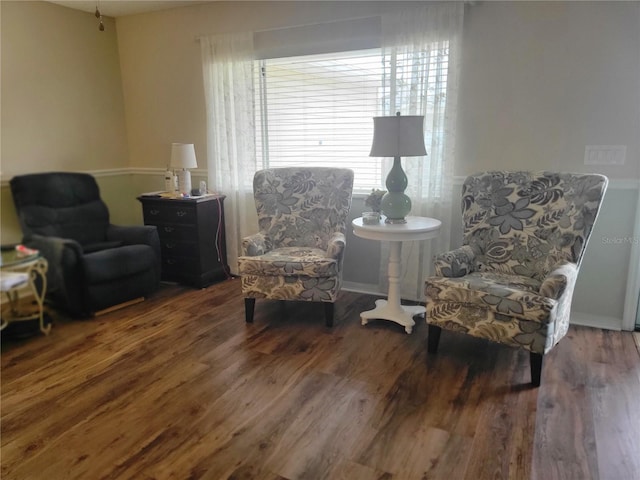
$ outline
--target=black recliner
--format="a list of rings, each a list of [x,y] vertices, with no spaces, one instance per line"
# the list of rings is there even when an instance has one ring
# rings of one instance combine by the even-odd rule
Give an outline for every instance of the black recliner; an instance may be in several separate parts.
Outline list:
[[[160,283],[160,245],[156,226],[117,226],[110,224],[108,207],[100,198],[99,188],[93,176],[82,173],[51,172],[16,176],[10,180],[10,186],[19,220],[24,235],[23,244],[38,249],[49,262],[47,300],[53,307],[62,309],[76,317],[89,316],[96,312],[141,297],[145,297],[157,290]]]

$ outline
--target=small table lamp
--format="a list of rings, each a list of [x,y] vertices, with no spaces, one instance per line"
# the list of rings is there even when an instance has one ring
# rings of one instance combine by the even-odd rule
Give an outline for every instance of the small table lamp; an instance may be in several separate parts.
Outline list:
[[[405,217],[411,209],[411,200],[404,192],[408,183],[407,177],[402,168],[401,161],[401,156],[423,156],[427,154],[424,142],[424,135],[423,130],[424,116],[401,116],[399,111],[396,116],[380,117],[374,117],[374,136],[370,156],[381,157],[394,157],[393,167],[389,172],[385,182],[388,192],[382,197],[381,210],[386,217],[385,223],[406,223]]]
[[[191,175],[188,169],[191,168],[197,168],[197,164],[194,146],[193,144],[172,143],[171,159],[170,164],[171,167],[177,169],[178,183],[178,191],[184,195],[190,195],[191,191]]]

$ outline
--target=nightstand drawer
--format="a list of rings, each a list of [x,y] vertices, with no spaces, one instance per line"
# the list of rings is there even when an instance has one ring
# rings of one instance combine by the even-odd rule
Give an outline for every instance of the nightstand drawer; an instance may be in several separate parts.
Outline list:
[[[145,205],[143,208],[144,219],[146,224],[168,223],[185,224],[195,224],[197,218],[196,209],[188,205],[178,205],[174,206]]]
[[[158,234],[162,243],[166,240],[190,240],[197,237],[197,230],[196,226],[184,225],[157,224]]]
[[[172,238],[161,238],[160,242],[161,246],[161,253],[163,258],[167,257],[167,258],[176,256],[183,257],[188,257],[199,258],[198,244],[194,241],[183,241]]]
[[[171,274],[182,273],[198,272],[199,265],[199,261],[197,258],[193,258],[171,255],[163,255],[162,260],[162,265],[163,273]]]

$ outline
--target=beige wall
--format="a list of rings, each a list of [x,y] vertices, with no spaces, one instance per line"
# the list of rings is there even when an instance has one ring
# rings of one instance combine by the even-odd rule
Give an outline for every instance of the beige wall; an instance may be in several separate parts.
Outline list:
[[[90,171],[128,167],[128,156],[123,101],[115,23],[113,19],[105,18],[105,32],[99,32],[94,15],[43,2],[3,0],[0,4],[1,14],[1,134],[0,165],[2,180],[0,211],[2,223],[0,233],[2,243],[14,243],[22,238],[6,182],[16,174],[56,170],[69,171]],[[115,218],[122,217],[115,207]],[[131,210],[129,205],[123,211]]]
[[[90,14],[42,2],[25,2],[1,1],[2,15],[2,144],[1,157],[3,178],[8,178],[18,173],[37,172],[45,169],[86,170],[126,167],[128,163],[124,111],[115,26],[113,19],[106,19],[106,30],[99,33],[96,19]]]
[[[456,173],[462,175],[485,168],[560,169],[567,171],[604,173],[614,179],[640,178],[640,2],[631,2],[484,2],[466,11],[460,106],[460,148]],[[585,145],[627,145],[627,164],[619,167],[584,166]]]

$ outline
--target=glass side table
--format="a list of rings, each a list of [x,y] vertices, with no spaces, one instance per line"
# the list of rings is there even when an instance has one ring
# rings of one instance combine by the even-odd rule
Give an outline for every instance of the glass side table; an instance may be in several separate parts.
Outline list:
[[[27,321],[38,320],[41,333],[47,335],[51,328],[51,323],[45,326],[44,313],[44,301],[47,284],[46,273],[48,269],[47,260],[38,253],[32,253],[24,255],[13,249],[3,250],[1,254],[0,276],[5,276],[2,282],[2,291],[8,299],[8,308],[2,311],[0,330],[4,329],[9,323],[20,321]],[[36,306],[28,309],[20,305],[20,294],[30,294],[34,297]],[[15,274],[26,274],[26,278],[17,275]]]

